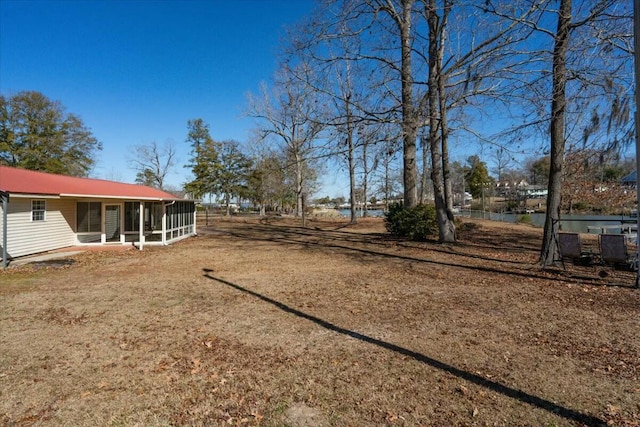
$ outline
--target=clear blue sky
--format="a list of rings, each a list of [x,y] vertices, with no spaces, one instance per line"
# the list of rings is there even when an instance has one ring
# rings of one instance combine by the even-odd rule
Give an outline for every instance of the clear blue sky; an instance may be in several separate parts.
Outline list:
[[[312,0],[0,0],[0,93],[6,96],[25,90],[34,90],[62,103],[69,112],[79,115],[104,146],[92,176],[132,183],[136,176],[129,163],[132,146],[171,139],[178,148],[178,164],[167,180],[170,185],[178,187],[188,180],[189,171],[181,166],[189,159],[189,148],[185,141],[187,120],[200,117],[210,124],[212,137],[217,140],[232,139],[245,142],[256,122],[242,117],[247,91],[257,92],[260,81],[268,81],[275,71],[278,46],[286,25],[294,24],[314,8]]]

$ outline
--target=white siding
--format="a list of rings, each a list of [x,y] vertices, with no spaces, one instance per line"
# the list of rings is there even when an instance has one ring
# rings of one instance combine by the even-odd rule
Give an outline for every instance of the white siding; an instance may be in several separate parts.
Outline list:
[[[8,217],[7,248],[9,259],[17,257],[75,245],[75,218],[76,204],[74,200],[46,199],[46,206],[45,221],[31,221],[31,199],[12,197],[8,205]]]

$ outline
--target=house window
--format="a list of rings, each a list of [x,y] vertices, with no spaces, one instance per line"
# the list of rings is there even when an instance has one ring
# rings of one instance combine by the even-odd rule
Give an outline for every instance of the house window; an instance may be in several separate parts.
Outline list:
[[[31,207],[31,221],[45,221],[46,204],[46,200],[32,200]]]
[[[101,215],[102,207],[100,202],[77,202],[77,233],[97,232],[97,233],[101,232]]]

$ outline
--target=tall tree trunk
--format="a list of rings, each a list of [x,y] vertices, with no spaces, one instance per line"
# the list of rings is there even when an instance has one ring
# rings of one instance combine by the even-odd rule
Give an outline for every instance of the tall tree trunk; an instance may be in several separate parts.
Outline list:
[[[558,24],[554,44],[553,58],[552,85],[553,89],[551,111],[550,134],[551,145],[550,156],[550,166],[546,212],[543,240],[540,256],[540,263],[544,268],[552,265],[559,257],[559,251],[557,241],[559,225],[561,202],[561,192],[565,145],[566,76],[566,58],[572,12],[571,0],[560,0],[560,6],[558,14]]]
[[[440,242],[455,242],[456,238],[455,222],[453,212],[453,195],[449,162],[449,149],[448,142],[449,132],[447,116],[445,77],[442,71],[442,66],[446,33],[446,22],[448,13],[445,9],[443,20],[440,25],[439,32],[439,46],[437,58],[438,93],[440,120],[440,129],[442,152],[442,171],[444,187],[444,195],[445,201],[444,206],[445,212],[443,216],[443,222],[439,224],[439,234]],[[449,2],[445,0],[445,8],[450,7]]]
[[[420,203],[425,204],[427,200],[428,191],[427,191],[429,180],[429,155],[430,147],[428,143],[427,133],[424,127],[421,134],[422,163],[423,167],[421,175],[421,184],[420,199]]]
[[[345,108],[347,124],[347,137],[348,159],[350,194],[350,221],[353,225],[357,222],[356,201],[355,165],[354,154],[353,131],[353,126],[350,105],[350,95],[347,95],[345,102]]]
[[[368,163],[367,156],[367,140],[362,141],[363,159],[363,207],[362,217],[368,217],[367,201],[368,195],[368,168],[367,161]]]
[[[305,204],[305,200],[306,198],[304,193],[303,191],[301,198],[301,211],[302,227],[306,227],[306,219]]]
[[[389,202],[391,194],[390,193],[390,182],[389,169],[391,156],[392,152],[390,150],[386,152],[385,161],[385,200],[384,209],[387,213],[389,206]]]
[[[231,212],[230,211],[230,195],[227,193],[225,193],[225,200],[226,210],[226,214],[225,216],[229,217]]]
[[[449,162],[448,137],[448,129],[446,123],[446,111],[441,111],[440,123],[441,129],[442,163],[443,191],[444,193],[444,205],[443,203],[444,212],[440,214],[442,221],[439,221],[439,238],[441,243],[448,242],[456,242],[456,236],[455,220],[453,212],[453,194]]]
[[[411,37],[412,12],[413,0],[403,0],[402,3],[403,10],[401,20],[399,24],[401,36],[401,73],[402,95],[402,117],[403,139],[403,171],[404,193],[404,203],[405,207],[413,207],[417,205],[417,176],[416,153],[416,141],[418,125],[416,118],[413,94],[413,81],[411,59],[412,42]]]
[[[439,241],[443,242],[446,237],[446,224],[448,220],[446,213],[445,191],[444,186],[442,168],[442,157],[440,140],[439,125],[438,108],[437,91],[429,89],[428,98],[429,110],[429,141],[431,153],[431,176],[433,187],[436,212],[436,217],[439,229]],[[435,88],[435,75],[429,77],[429,87]]]
[[[303,207],[303,167],[302,160],[300,155],[297,151],[295,154],[296,172],[296,204],[295,217],[302,217]]]
[[[347,138],[348,140],[348,155],[350,186],[350,222],[354,225],[357,221],[356,200],[355,167],[354,156],[353,139],[352,130],[349,129]]]
[[[413,207],[418,204],[416,151],[416,141],[418,129],[420,124],[416,113],[417,109],[414,103],[413,93],[412,56],[412,13],[415,0],[400,0],[402,11],[397,13],[395,5],[390,1],[384,2],[388,5],[379,8],[387,13],[394,22],[400,35],[401,53],[400,79],[401,83],[401,106],[403,141],[403,198],[405,207]]]
[[[451,195],[451,185],[448,178],[449,173],[448,154],[448,129],[445,128],[446,122],[445,118],[446,110],[444,95],[444,76],[442,76],[443,35],[445,20],[441,21],[437,13],[436,0],[429,0],[425,5],[425,9],[429,31],[428,107],[429,125],[429,142],[431,150],[432,178],[436,211],[436,217],[438,224],[440,242],[455,242],[455,227],[453,219]]]

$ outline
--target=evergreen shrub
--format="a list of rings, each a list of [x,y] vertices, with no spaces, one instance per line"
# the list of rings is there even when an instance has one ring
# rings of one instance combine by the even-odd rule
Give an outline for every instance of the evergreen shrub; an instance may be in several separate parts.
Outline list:
[[[390,205],[384,217],[385,227],[390,233],[398,237],[407,238],[411,240],[425,240],[430,236],[437,234],[438,229],[435,206],[431,205],[418,205],[412,208],[405,208],[402,203],[398,203]]]

